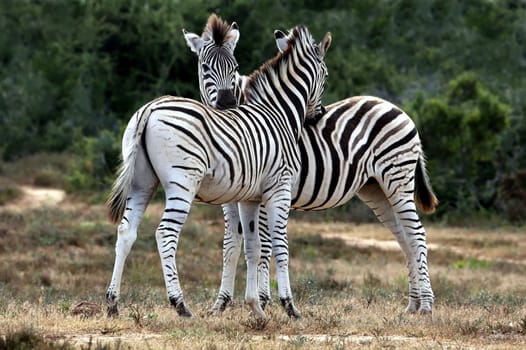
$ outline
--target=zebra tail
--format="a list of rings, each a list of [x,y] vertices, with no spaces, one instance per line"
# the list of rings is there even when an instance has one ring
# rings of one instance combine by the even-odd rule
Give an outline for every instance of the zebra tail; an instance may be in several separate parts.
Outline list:
[[[117,178],[113,184],[111,192],[106,202],[106,205],[108,209],[108,218],[112,224],[117,224],[122,220],[126,208],[126,204],[135,174],[135,169],[137,156],[142,140],[142,136],[151,113],[150,112],[150,108],[147,108],[138,115],[138,120],[134,134],[131,141],[126,146],[124,141],[123,144],[123,157],[122,162],[119,168]]]
[[[418,161],[415,171],[415,200],[418,207],[421,211],[427,214],[430,214],[434,212],[439,201],[435,195],[432,188],[426,171],[424,158],[421,156]]]

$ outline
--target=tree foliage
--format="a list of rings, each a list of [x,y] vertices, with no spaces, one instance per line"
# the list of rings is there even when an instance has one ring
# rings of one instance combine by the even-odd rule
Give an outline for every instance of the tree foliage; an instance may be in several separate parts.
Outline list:
[[[0,157],[7,160],[40,151],[80,151],[79,144],[91,145],[86,152],[104,152],[112,147],[102,147],[109,135],[119,135],[123,126],[135,109],[154,97],[169,94],[198,98],[198,90],[195,55],[187,48],[181,33],[181,28],[200,33],[209,14],[214,12],[230,22],[237,21],[242,35],[235,51],[243,74],[248,74],[276,52],[272,33],[274,29],[286,29],[301,23],[306,24],[319,40],[327,30],[332,32],[333,42],[326,59],[330,74],[324,102],[330,103],[349,96],[364,94],[383,97],[406,108],[417,122],[428,157],[431,179],[444,203],[442,211],[504,208],[510,184],[523,184],[517,178],[526,168],[526,33],[526,2],[522,0],[477,0],[455,1],[427,0],[288,1],[218,0],[207,1],[153,0],[3,0],[0,4]],[[109,178],[104,167],[93,167],[94,178]],[[102,159],[96,155],[86,154],[86,159]]]

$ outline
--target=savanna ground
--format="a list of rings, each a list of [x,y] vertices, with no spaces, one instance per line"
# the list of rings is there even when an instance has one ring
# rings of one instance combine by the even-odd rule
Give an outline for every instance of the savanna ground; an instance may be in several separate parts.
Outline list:
[[[220,284],[223,223],[219,208],[202,205],[195,205],[181,235],[177,258],[181,281],[187,303],[194,313],[194,318],[179,318],[167,301],[154,235],[162,209],[161,203],[155,202],[147,211],[124,272],[119,318],[107,319],[104,312],[104,294],[111,275],[114,259],[115,227],[106,221],[102,197],[63,196],[61,192],[18,186],[33,183],[59,186],[54,176],[41,171],[39,178],[4,168],[11,178],[1,178],[4,199],[0,211],[0,348],[89,349],[348,349],[356,348],[471,349],[520,349],[526,342],[526,233],[524,228],[502,225],[468,228],[448,227],[427,222],[430,273],[436,298],[432,316],[403,314],[407,301],[407,276],[404,257],[388,231],[378,223],[358,224],[319,220],[309,214],[294,215],[289,227],[292,287],[297,306],[303,314],[302,320],[290,320],[279,307],[275,279],[272,283],[274,300],[268,308],[266,322],[257,322],[243,305],[245,269],[240,258],[234,303],[220,316],[208,314]]]

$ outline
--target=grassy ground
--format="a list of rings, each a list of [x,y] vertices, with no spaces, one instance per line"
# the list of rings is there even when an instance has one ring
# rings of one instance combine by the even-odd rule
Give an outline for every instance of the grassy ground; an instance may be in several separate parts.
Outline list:
[[[222,234],[223,224],[218,207],[195,206],[181,236],[178,252],[178,266],[187,303],[196,316],[190,319],[179,318],[167,301],[153,233],[161,212],[159,203],[150,207],[143,221],[138,238],[128,259],[124,274],[119,319],[107,319],[103,313],[104,293],[110,278],[114,259],[115,227],[106,223],[104,207],[67,199],[58,206],[50,206],[21,211],[0,211],[0,348],[12,348],[14,344],[30,344],[42,348],[118,349],[122,348],[213,349],[313,349],[384,348],[485,348],[494,349],[521,348],[526,340],[526,233],[524,228],[498,226],[488,229],[442,227],[426,224],[430,244],[429,263],[436,302],[432,316],[408,315],[403,313],[407,300],[407,282],[405,260],[387,230],[379,224],[352,224],[332,222],[306,222],[304,216],[291,222],[289,230],[292,287],[296,302],[303,315],[300,321],[288,320],[275,298],[269,307],[266,322],[256,322],[243,306],[244,268],[240,262],[234,303],[221,317],[208,314],[220,283]],[[78,302],[90,302],[96,309],[76,314]],[[276,281],[271,282],[276,297]]]
[[[492,226],[488,228],[459,228],[427,224],[430,274],[436,297],[433,316],[407,315],[402,313],[407,303],[407,272],[403,255],[389,232],[379,224],[349,224],[331,220],[342,215],[337,210],[328,215],[294,214],[289,227],[292,291],[303,318],[297,321],[288,319],[275,299],[267,310],[267,321],[256,321],[243,306],[245,268],[240,261],[234,304],[219,317],[209,314],[220,283],[223,222],[219,207],[195,206],[181,236],[177,260],[185,298],[195,317],[188,319],[179,318],[168,303],[153,234],[162,210],[158,203],[150,207],[142,223],[138,238],[128,259],[124,273],[119,318],[107,319],[104,314],[104,296],[114,263],[115,227],[107,223],[104,209],[94,197],[84,200],[70,196],[58,205],[38,206],[34,197],[26,197],[32,185],[63,187],[64,155],[39,155],[14,164],[0,164],[0,349],[165,349],[350,349],[357,348],[444,349],[520,349],[526,344],[526,230],[522,227]],[[359,219],[371,214],[359,207],[352,215]],[[274,279],[271,284],[275,298],[277,283]],[[49,198],[40,194],[38,202]],[[25,185],[23,192],[17,185]]]

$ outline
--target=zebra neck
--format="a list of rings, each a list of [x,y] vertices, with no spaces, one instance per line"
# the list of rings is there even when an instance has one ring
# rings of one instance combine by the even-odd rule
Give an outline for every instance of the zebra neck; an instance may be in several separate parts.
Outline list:
[[[247,104],[257,104],[262,103],[273,110],[276,114],[281,115],[285,114],[292,133],[298,142],[305,120],[307,105],[307,97],[309,94],[307,88],[311,83],[306,73],[310,71],[309,70],[294,63],[294,61],[291,56],[289,59],[283,60],[277,65],[273,67],[269,66],[250,77],[245,93]]]

